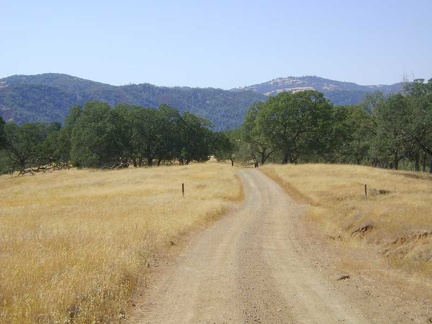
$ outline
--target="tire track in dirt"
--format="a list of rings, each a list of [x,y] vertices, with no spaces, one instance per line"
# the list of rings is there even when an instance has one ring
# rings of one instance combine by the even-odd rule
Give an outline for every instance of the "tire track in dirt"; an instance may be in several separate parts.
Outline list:
[[[301,242],[297,241],[295,221],[304,214],[305,206],[297,205],[271,180],[256,169],[247,169],[237,172],[244,186],[245,202],[238,209],[220,219],[204,231],[194,236],[179,256],[145,291],[143,301],[138,305],[137,310],[128,321],[132,323],[336,323],[340,322],[357,323],[364,323],[368,322],[350,301],[336,290],[335,285],[309,264]]]

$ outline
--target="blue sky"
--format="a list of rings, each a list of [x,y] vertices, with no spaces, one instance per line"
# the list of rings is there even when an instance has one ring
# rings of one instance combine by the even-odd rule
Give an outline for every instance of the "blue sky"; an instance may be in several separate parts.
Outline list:
[[[175,0],[71,1],[26,0],[16,1],[0,0],[0,78],[16,74],[65,73],[83,78],[115,85],[134,83],[148,83],[163,86],[213,87],[227,89],[261,83],[278,77],[311,75],[363,84],[390,84],[416,78],[432,79],[432,0],[362,0],[257,1],[227,0],[211,1]]]

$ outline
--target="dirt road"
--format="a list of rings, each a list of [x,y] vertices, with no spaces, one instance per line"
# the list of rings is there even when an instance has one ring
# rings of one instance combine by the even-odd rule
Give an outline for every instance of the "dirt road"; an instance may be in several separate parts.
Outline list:
[[[195,235],[180,254],[146,290],[141,301],[137,302],[136,311],[128,321],[132,323],[340,323],[398,322],[399,315],[387,315],[396,303],[380,309],[372,287],[366,294],[358,287],[359,283],[350,279],[344,280],[336,271],[333,276],[318,263],[325,259],[329,265],[333,261],[320,257],[319,246],[311,246],[308,242],[314,240],[299,224],[306,207],[295,203],[271,180],[256,169],[247,169],[238,172],[244,187],[246,200],[242,206],[219,220],[202,232]],[[356,287],[347,285],[341,281],[351,281]],[[407,317],[399,322],[409,321]]]

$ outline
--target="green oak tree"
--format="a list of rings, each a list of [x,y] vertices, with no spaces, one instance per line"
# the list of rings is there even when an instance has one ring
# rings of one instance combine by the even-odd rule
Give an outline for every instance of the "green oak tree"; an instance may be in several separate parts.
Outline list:
[[[180,142],[180,153],[179,160],[181,164],[188,164],[193,161],[200,162],[204,162],[210,159],[213,136],[213,132],[209,129],[212,125],[208,120],[186,112],[182,114],[179,123],[179,129],[178,127]]]
[[[300,158],[320,154],[327,149],[327,143],[330,139],[331,132],[330,129],[332,106],[330,102],[324,98],[323,94],[319,92],[310,90],[295,93],[283,92],[265,102],[263,107],[258,113],[256,122],[258,130],[271,145],[281,153],[282,163],[297,163]]]
[[[411,111],[408,127],[410,138],[415,145],[429,157],[430,163],[429,171],[432,173],[432,78],[427,83],[423,79],[419,79],[406,85],[404,93],[407,97],[410,113]]]
[[[263,110],[264,106],[264,102],[257,102],[248,108],[241,128],[242,132],[242,138],[245,143],[247,143],[246,147],[242,147],[243,151],[246,156],[246,160],[251,160],[257,165],[259,163],[264,164],[270,156],[274,153],[276,149],[271,145],[273,141],[266,136],[264,131],[257,123],[257,117],[259,113]]]
[[[6,140],[5,132],[4,127],[5,127],[5,123],[2,117],[0,115],[0,150],[4,148],[5,148]]]
[[[8,157],[11,163],[11,168],[18,168],[22,169],[27,167],[47,164],[52,160],[53,151],[50,142],[52,138],[51,135],[59,130],[61,124],[55,123],[46,124],[40,123],[26,123],[22,125],[17,125],[14,123],[8,123],[4,125],[5,145],[5,153]]]
[[[85,104],[80,115],[77,119],[72,131],[71,140],[71,159],[75,165],[87,167],[101,167],[108,166],[122,158],[122,145],[119,134],[115,126],[115,114],[113,114],[109,105],[105,103],[92,101]]]
[[[380,158],[385,166],[396,169],[399,169],[399,162],[403,159],[408,156],[409,152],[412,147],[410,144],[410,133],[409,126],[412,114],[409,107],[407,97],[399,93],[389,96],[376,107],[376,137],[373,146],[376,158]]]
[[[236,156],[237,151],[238,152],[240,144],[240,129],[237,130],[228,131],[222,132],[218,132],[214,134],[214,138],[212,150],[216,159],[220,161],[230,160],[233,167]]]

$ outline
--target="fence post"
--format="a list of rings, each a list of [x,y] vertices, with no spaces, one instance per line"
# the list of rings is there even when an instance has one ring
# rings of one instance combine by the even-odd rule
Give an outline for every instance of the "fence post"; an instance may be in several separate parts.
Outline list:
[[[367,184],[364,185],[365,195],[365,200],[368,200],[368,195]]]
[[[184,183],[182,183],[182,196],[184,197],[185,192]]]

